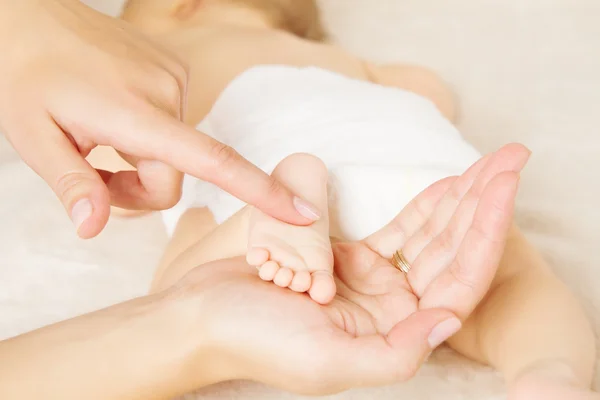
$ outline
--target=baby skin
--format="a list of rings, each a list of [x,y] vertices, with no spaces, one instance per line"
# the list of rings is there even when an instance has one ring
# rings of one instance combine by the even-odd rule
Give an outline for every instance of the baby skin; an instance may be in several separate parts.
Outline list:
[[[484,363],[498,366],[509,380],[509,400],[600,400],[600,395],[589,391],[594,355],[589,353],[580,343],[586,343],[593,349],[593,338],[586,320],[575,300],[549,270],[539,257],[515,229],[512,233],[501,265],[490,292],[471,317],[466,320],[463,330],[449,340],[449,345],[460,352]],[[298,194],[310,200],[322,210],[322,218],[311,227],[297,227],[276,220],[251,207],[248,226],[248,263],[259,268],[259,278],[298,292],[308,291],[312,299],[322,304],[328,303],[336,293],[333,277],[333,259],[330,242],[327,197],[327,169],[319,159],[305,154],[298,154],[287,158],[275,170],[274,175]],[[509,160],[503,164],[497,162],[496,172],[523,167]],[[538,307],[537,302],[552,302],[555,316],[550,316]],[[549,348],[551,344],[557,345],[564,340],[561,334],[569,335],[570,340],[583,341],[576,343],[562,343],[560,347]],[[418,293],[417,280],[413,269],[408,277]],[[539,331],[541,335],[535,338],[535,347],[526,337]],[[406,242],[406,249],[410,248],[420,235],[415,235]],[[561,317],[564,323],[573,325],[560,328],[556,315]],[[408,253],[407,257],[412,263],[416,260]],[[532,306],[531,312],[538,313],[537,317],[527,313]],[[526,266],[522,264],[526,259],[530,265]],[[525,271],[515,270],[525,267]]]
[[[515,228],[511,235],[499,270],[488,294],[471,317],[466,320],[463,329],[449,341],[449,345],[461,353],[483,363],[495,366],[503,372],[509,383],[509,400],[600,400],[600,395],[589,391],[595,354],[592,333],[585,316],[574,298],[550,271],[543,260],[524,240]],[[333,275],[333,260],[330,239],[327,199],[327,170],[321,161],[309,155],[301,154],[286,158],[275,170],[274,175],[296,193],[313,202],[322,212],[321,220],[309,227],[298,227],[276,220],[249,206],[247,263],[258,268],[260,278],[298,292],[308,291],[312,299],[321,304],[326,304],[333,299],[336,291]],[[416,255],[408,252],[415,240],[411,237],[406,244],[406,256],[415,269]],[[416,270],[412,270],[408,276],[409,283],[414,283],[414,290],[418,292]],[[499,167],[511,170],[514,166],[509,163]]]
[[[595,355],[592,332],[585,317],[575,299],[553,275],[539,256],[516,229],[512,228],[501,263],[488,293],[471,316],[465,315],[462,329],[447,343],[463,355],[498,368],[508,380],[509,400],[600,400],[600,395],[589,391]],[[334,287],[333,281],[328,281],[333,269],[329,234],[328,215],[326,181],[327,171],[321,160],[306,154],[295,154],[282,161],[273,173],[280,181],[320,206],[322,217],[313,227],[296,227],[271,219],[252,207],[247,207],[208,234],[198,233],[198,227],[214,223],[204,215],[208,210],[191,210],[183,216],[170,246],[177,247],[182,240],[192,244],[187,250],[178,252],[188,264],[177,259],[165,260],[155,279],[153,291],[167,287],[197,265],[217,259],[246,254],[262,279],[299,292],[308,291],[312,298],[321,303],[327,303]],[[476,171],[471,170],[471,179],[489,183],[498,174],[520,171],[528,157],[521,149],[508,147],[489,157]],[[421,246],[430,229],[424,227],[410,236],[405,242],[406,256],[413,268],[406,277],[413,290],[420,298],[419,270],[423,267],[410,249]],[[441,199],[435,212],[439,216],[455,212],[457,207],[446,209]],[[309,259],[320,264],[320,269],[311,267]],[[464,190],[455,190],[462,195],[458,202],[466,195]],[[545,312],[545,304],[552,308],[552,312]],[[327,277],[322,280],[315,279],[315,275]],[[381,254],[390,250],[378,249]]]
[[[464,327],[447,343],[460,354],[495,368],[503,375],[508,384],[509,400],[600,400],[600,395],[591,391],[596,351],[593,331],[577,299],[555,275],[541,256],[514,226],[511,231],[497,272],[486,295],[475,310],[461,315]],[[264,64],[320,67],[348,77],[412,91],[431,100],[452,121],[455,109],[450,92],[436,76],[426,70],[411,66],[375,66],[330,45],[307,40],[283,31],[271,23],[260,10],[242,7],[243,1],[151,0],[134,0],[135,7],[126,12],[127,19],[148,34],[172,48],[189,62],[192,79],[188,88],[188,111],[185,122],[196,126],[210,110],[219,95],[231,80],[252,66]],[[309,155],[296,155],[283,161],[275,170],[274,175],[297,194],[318,206],[321,219],[311,227],[289,226],[248,207],[216,228],[207,210],[192,209],[182,217],[155,278],[153,291],[165,287],[194,267],[215,259],[245,256],[249,265],[258,268],[259,277],[292,291],[305,292],[317,303],[328,304],[336,293],[330,235],[331,230],[327,200],[327,170],[321,161]],[[413,268],[406,278],[418,292],[419,241],[436,239],[441,233],[431,226],[416,234],[417,239],[403,247],[407,260]],[[477,174],[519,171],[523,162],[522,150],[514,149],[513,156],[490,157]],[[452,215],[457,200],[450,195],[439,208],[441,215]],[[110,170],[111,158],[104,158],[99,167]],[[184,254],[189,263],[182,263],[180,256]],[[174,9],[182,11],[175,18],[172,13]],[[280,3],[299,4],[306,1]]]
[[[282,162],[274,173],[275,177],[286,184],[293,192],[299,194],[323,211],[319,220],[312,225],[301,227],[290,225],[275,219],[256,209],[251,210],[249,225],[247,263],[258,268],[260,278],[266,281],[271,281],[277,285],[298,292],[308,292],[312,299],[321,304],[330,303],[336,292],[333,276],[333,257],[329,234],[329,222],[327,202],[327,169],[321,161],[309,155],[296,155],[292,162]]]

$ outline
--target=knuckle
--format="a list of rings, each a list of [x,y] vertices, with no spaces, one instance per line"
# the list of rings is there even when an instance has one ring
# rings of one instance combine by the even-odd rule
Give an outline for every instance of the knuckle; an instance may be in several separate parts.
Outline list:
[[[278,199],[284,188],[276,179],[270,177],[268,180],[266,190],[261,191],[260,195],[254,199],[254,204],[256,208],[263,209],[270,209],[273,205],[273,199]]]
[[[92,183],[92,181],[86,173],[82,172],[69,172],[60,176],[57,180],[55,184],[55,191],[57,195],[60,199],[64,201],[68,201],[73,198],[76,191],[80,192],[82,184],[86,182]]]
[[[422,235],[426,238],[433,238],[438,235],[437,234],[437,230],[433,220],[430,220],[423,226],[422,231]]]
[[[489,213],[493,218],[494,221],[502,220],[507,213],[506,210],[506,206],[504,201],[500,199],[496,198],[491,203],[490,208],[491,208]]]
[[[429,214],[426,210],[422,202],[422,200],[418,199],[413,203],[414,212],[415,211],[418,217],[424,220],[426,220],[429,218]]]
[[[402,218],[398,217],[393,219],[389,225],[389,228],[390,226],[392,232],[397,235],[400,235],[402,239],[402,243],[406,241],[408,237],[408,231],[406,227],[405,226],[405,222]]]
[[[440,251],[444,252],[448,252],[453,251],[455,242],[453,230],[447,229],[438,236],[437,241],[438,247]]]
[[[267,193],[271,196],[275,196],[280,193],[283,189],[281,183],[277,180],[271,177],[269,180],[267,189]]]
[[[214,161],[214,167],[221,169],[225,169],[236,164],[241,160],[241,156],[231,147],[223,143],[215,141],[212,145],[210,152]]]
[[[471,229],[476,237],[480,240],[496,245],[503,243],[499,238],[495,237],[493,233],[496,229],[496,224],[481,220],[482,219],[476,216],[473,221]]]
[[[449,272],[453,279],[461,285],[473,291],[475,290],[474,278],[467,268],[465,268],[464,262],[460,256],[458,256],[449,268]]]
[[[189,75],[189,63],[187,62],[176,54],[172,52],[168,52],[165,60],[166,68],[167,69],[182,82],[186,81]]]
[[[447,193],[447,197],[446,198],[453,203],[456,204],[460,203],[461,200],[465,194],[464,193],[460,186],[461,185],[452,185],[448,191]]]
[[[459,206],[457,207],[463,210],[475,210],[477,207],[479,201],[480,195],[476,190],[472,189],[470,189],[461,200]]]
[[[174,104],[179,105],[181,97],[182,91],[182,87],[176,76],[170,74],[166,74],[164,78],[162,78],[160,85],[160,89],[163,94],[167,99],[170,104]]]
[[[178,62],[175,69],[174,74],[181,86],[182,87],[186,85],[189,78],[189,73],[190,69],[188,64],[183,62]]]

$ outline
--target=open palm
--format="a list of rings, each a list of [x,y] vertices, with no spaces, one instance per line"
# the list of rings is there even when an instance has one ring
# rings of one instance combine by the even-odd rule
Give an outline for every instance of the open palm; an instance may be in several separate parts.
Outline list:
[[[523,145],[506,145],[497,152],[482,158],[459,177],[452,177],[436,182],[411,201],[395,219],[382,229],[360,242],[335,244],[334,249],[339,296],[349,298],[371,312],[379,332],[387,332],[397,321],[398,317],[407,316],[418,309],[439,308],[450,310],[462,319],[466,319],[488,290],[503,252],[507,233],[512,223],[513,208],[520,174],[529,157],[529,152]],[[407,275],[395,268],[390,261],[394,252],[401,249],[412,267]]]
[[[317,305],[308,296],[281,289],[260,280],[241,258],[210,263],[196,270],[199,280],[210,283],[210,288],[203,291],[203,297],[217,304],[212,315],[214,340],[229,351],[239,373],[234,377],[256,380],[291,391],[318,394],[341,391],[350,387],[380,385],[408,379],[413,375],[432,349],[460,326],[455,318],[466,319],[485,294],[496,272],[511,223],[520,172],[530,153],[521,145],[510,145],[481,159],[462,175],[437,182],[421,193],[387,226],[360,242],[333,243],[337,295],[328,306]],[[396,249],[402,249],[412,268],[408,274],[399,271],[389,261]]]

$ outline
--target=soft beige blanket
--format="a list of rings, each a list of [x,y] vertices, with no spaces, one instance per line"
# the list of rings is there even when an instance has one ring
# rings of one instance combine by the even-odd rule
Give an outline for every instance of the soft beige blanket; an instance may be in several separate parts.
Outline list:
[[[533,242],[540,247],[557,272],[581,298],[600,333],[600,232],[600,158],[600,0],[321,0],[325,20],[335,42],[356,53],[376,61],[422,63],[440,72],[453,86],[460,99],[462,132],[483,152],[490,151],[509,141],[521,141],[533,149],[533,157],[523,176],[518,204],[518,221]],[[21,163],[5,141],[0,141],[0,338],[5,338],[43,325],[102,307],[144,293],[166,239],[157,215],[131,221],[114,220],[99,238],[85,242],[77,239],[61,207],[44,183]],[[469,399],[488,400],[504,398],[503,384],[495,372],[469,362],[446,350],[439,352],[413,381],[387,388],[353,391],[328,398],[335,399]],[[299,398],[253,384],[233,383],[206,389],[198,397],[206,399],[276,399]],[[106,12],[115,13],[122,0],[87,0]]]

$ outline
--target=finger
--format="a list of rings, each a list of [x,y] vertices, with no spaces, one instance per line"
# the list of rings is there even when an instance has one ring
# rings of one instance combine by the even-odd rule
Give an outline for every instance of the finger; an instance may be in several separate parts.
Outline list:
[[[392,329],[386,336],[376,335],[356,337],[343,344],[345,349],[341,364],[345,368],[337,368],[335,372],[341,374],[341,379],[352,382],[357,386],[377,386],[390,384],[408,380],[414,376],[433,349],[445,341],[459,330],[461,326],[460,322],[450,311],[439,309],[417,311],[396,325]]]
[[[433,184],[418,195],[400,212],[396,218],[382,229],[371,236],[367,243],[371,245],[380,247],[378,251],[371,247],[384,257],[390,258],[395,251],[403,247],[408,239],[421,229],[423,225],[427,222],[443,197],[447,193],[448,189],[454,185],[457,179],[467,176],[476,176],[486,164],[491,156],[491,154],[480,159],[474,164],[460,177],[452,177],[446,178]]]
[[[441,180],[431,185],[414,198],[393,220],[381,229],[368,237],[364,240],[365,244],[374,251],[385,258],[391,258],[394,252],[403,247],[404,242],[427,221],[440,199],[457,177],[450,177]]]
[[[441,272],[451,264],[456,254],[459,247],[472,223],[475,212],[480,198],[471,191],[462,200],[451,219],[447,227],[437,236],[420,252],[415,261],[411,263],[411,268],[407,275],[407,279],[414,293],[420,298],[423,294],[426,288]],[[405,248],[410,248],[408,243]]]
[[[513,172],[507,172],[499,175],[490,182],[485,189],[480,200],[472,222],[457,252],[456,256],[450,266],[442,271],[439,275],[425,290],[420,302],[420,308],[437,308],[441,307],[451,310],[457,315],[464,319],[469,315],[486,293],[495,275],[502,256],[514,213],[514,202],[518,188],[519,176]]]
[[[31,132],[36,138],[30,138],[27,143],[18,141],[15,146],[27,164],[50,186],[64,206],[74,224],[79,236],[83,238],[90,238],[96,236],[104,227],[107,223],[110,211],[110,200],[107,188],[98,173],[91,167],[64,133],[53,121],[47,120],[36,126],[30,126]]]
[[[137,160],[135,165],[138,171],[120,171],[106,176],[105,181],[110,193],[112,205],[126,209],[139,210],[164,210],[175,206],[181,197],[183,178],[183,174],[171,167],[159,161],[143,160]]]
[[[403,248],[403,252],[407,260],[412,264],[426,246],[445,229],[463,198],[470,190],[476,195],[480,194],[485,186],[498,174],[504,171],[510,171],[519,172],[527,162],[531,151],[519,144],[508,144],[490,156],[484,157],[485,163],[477,163],[464,174],[459,177],[443,197],[427,222],[418,232],[407,240]]]
[[[139,80],[135,87],[143,88],[143,92],[154,105],[159,101],[162,109],[169,111],[172,115],[177,116],[180,120],[185,121],[187,106],[187,98],[189,75],[189,66],[177,54],[167,47],[155,41],[151,41],[148,46],[137,49],[142,52],[144,57],[151,53],[153,54],[155,63],[161,67],[157,68],[152,68],[148,70],[148,74],[138,74]],[[137,38],[149,43],[150,39],[144,35],[141,35]],[[146,82],[153,81],[154,85],[150,88]],[[167,74],[163,73],[166,71],[170,72]],[[159,77],[160,82],[156,81]]]
[[[465,237],[472,223],[482,193],[484,189],[491,190],[501,190],[505,188],[501,187],[487,187],[480,190],[474,185],[463,198],[451,218],[446,228],[437,236],[432,240],[426,246],[419,254],[416,259],[412,264],[412,267],[407,276],[407,278],[415,294],[420,298],[424,292],[426,287],[444,270],[450,265],[456,256],[458,249]],[[505,172],[507,183],[510,186],[514,180],[518,180],[518,174],[514,172]],[[409,248],[408,242],[405,248]]]
[[[133,134],[118,136],[110,145],[129,154],[135,154],[141,158],[161,161],[185,173],[215,184],[231,194],[252,205],[269,215],[285,222],[298,225],[308,225],[319,218],[319,210],[309,203],[296,197],[282,184],[249,162],[231,148],[206,135],[191,128],[166,113],[153,109],[148,112],[122,118],[123,124],[118,128]]]

